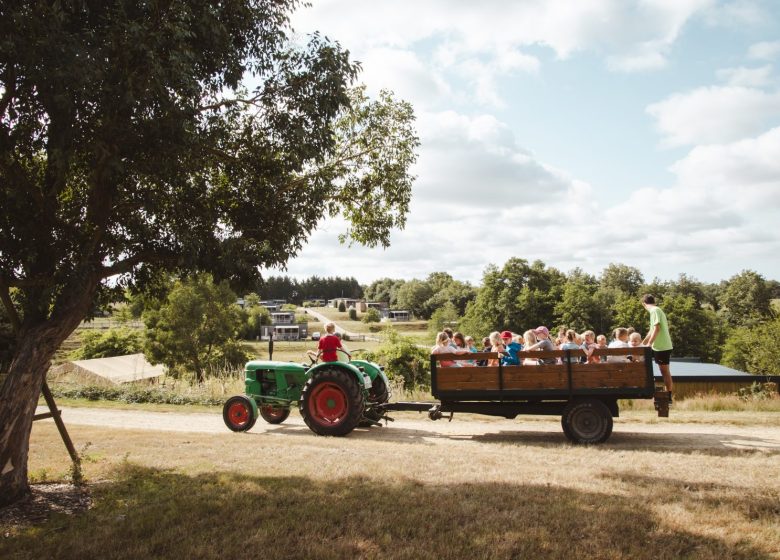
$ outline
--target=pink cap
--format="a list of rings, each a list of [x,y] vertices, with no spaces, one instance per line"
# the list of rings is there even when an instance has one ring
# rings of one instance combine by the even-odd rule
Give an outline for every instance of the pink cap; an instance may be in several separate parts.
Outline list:
[[[534,333],[539,334],[549,335],[549,331],[547,327],[543,326],[540,326],[533,330]]]

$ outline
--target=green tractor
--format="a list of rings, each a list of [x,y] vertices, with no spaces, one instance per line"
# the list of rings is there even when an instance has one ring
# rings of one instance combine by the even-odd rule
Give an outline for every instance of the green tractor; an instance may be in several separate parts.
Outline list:
[[[224,405],[223,418],[228,428],[236,432],[247,431],[253,427],[259,414],[269,424],[280,424],[288,418],[292,406],[297,402],[301,416],[312,431],[319,435],[344,436],[359,426],[378,425],[384,414],[379,405],[388,402],[390,396],[388,380],[380,366],[368,361],[358,360],[316,363],[313,359],[311,365],[288,362],[254,360],[247,363],[245,369],[245,394],[231,397]]]

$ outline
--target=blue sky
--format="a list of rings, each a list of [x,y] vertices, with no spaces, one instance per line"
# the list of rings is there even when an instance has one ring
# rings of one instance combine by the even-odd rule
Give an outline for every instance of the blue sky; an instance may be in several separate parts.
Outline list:
[[[780,3],[760,0],[540,0],[471,2],[462,0],[392,1],[314,0],[311,7],[301,8],[292,20],[295,30],[302,34],[318,30],[339,41],[364,65],[361,79],[373,93],[384,87],[413,103],[422,144],[407,229],[394,233],[389,250],[340,246],[336,237],[345,227],[337,220],[322,223],[300,255],[289,262],[287,273],[294,275],[351,275],[366,283],[380,277],[421,278],[433,271],[447,270],[457,278],[478,284],[487,263],[500,265],[512,256],[541,260],[566,272],[577,266],[597,275],[611,261],[639,267],[647,278],[674,278],[682,272],[705,281],[718,281],[750,267],[769,278],[780,278],[780,238],[776,224],[780,207]]]

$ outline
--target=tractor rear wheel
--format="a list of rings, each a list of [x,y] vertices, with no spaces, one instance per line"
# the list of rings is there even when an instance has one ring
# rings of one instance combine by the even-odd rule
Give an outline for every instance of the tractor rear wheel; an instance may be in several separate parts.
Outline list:
[[[368,398],[369,404],[379,404],[386,403],[389,399],[389,390],[382,376],[378,374],[373,381],[371,389],[369,391]],[[363,414],[364,418],[359,423],[358,427],[369,427],[374,425],[382,419],[382,414],[376,408],[372,407],[366,409]]]
[[[343,436],[351,432],[358,424],[363,414],[365,406],[362,389],[353,375],[346,371],[335,369],[325,369],[316,372],[309,378],[303,388],[299,404],[300,413],[308,427],[318,435],[337,436]]]
[[[280,424],[286,420],[289,416],[290,412],[290,408],[277,407],[270,405],[263,405],[259,407],[260,416],[269,424]]]
[[[253,427],[256,421],[253,410],[254,410],[249,398],[243,394],[229,398],[223,408],[223,419],[228,428],[235,432],[240,432],[247,431]]]
[[[611,435],[613,426],[612,414],[606,404],[597,399],[585,399],[570,402],[566,407],[562,415],[561,421],[563,430],[567,438],[574,443],[585,444],[595,444],[605,442]]]

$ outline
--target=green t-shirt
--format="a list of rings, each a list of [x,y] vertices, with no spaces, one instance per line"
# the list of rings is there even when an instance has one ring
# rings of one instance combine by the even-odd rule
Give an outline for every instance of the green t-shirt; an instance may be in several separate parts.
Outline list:
[[[673,347],[668,327],[667,319],[665,314],[659,307],[654,307],[649,310],[650,316],[650,331],[652,331],[656,324],[660,324],[660,329],[652,345],[652,350],[661,351],[671,350]]]

